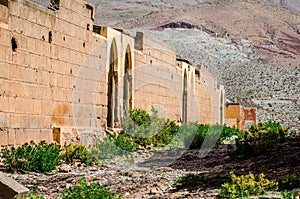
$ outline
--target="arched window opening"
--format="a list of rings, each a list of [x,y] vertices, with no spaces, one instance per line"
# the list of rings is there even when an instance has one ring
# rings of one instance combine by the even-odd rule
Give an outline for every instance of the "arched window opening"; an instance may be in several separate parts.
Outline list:
[[[187,99],[188,95],[187,80],[187,73],[185,69],[184,73],[183,86],[183,94],[182,105],[183,103],[182,108],[182,120],[183,124],[186,124],[187,122]]]
[[[107,98],[108,102],[107,121],[107,127],[109,127],[114,128],[115,126],[117,113],[118,95],[117,96],[118,90],[118,65],[117,52],[117,48],[115,40],[113,40],[111,45],[110,52],[110,58],[108,76],[108,91]]]
[[[133,108],[132,107],[132,64],[131,51],[129,46],[128,45],[126,52],[125,59],[124,74],[124,78],[123,97],[123,108],[124,114],[127,114],[129,109]]]

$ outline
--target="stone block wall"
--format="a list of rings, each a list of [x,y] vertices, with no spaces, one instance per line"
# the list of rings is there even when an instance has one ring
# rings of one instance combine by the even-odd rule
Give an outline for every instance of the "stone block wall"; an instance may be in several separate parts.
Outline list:
[[[135,67],[133,71],[134,75],[134,89],[133,93],[134,99],[134,106],[137,108],[141,108],[150,111],[152,106],[158,110],[159,116],[175,120],[180,121],[181,117],[182,85],[182,69],[175,66],[176,58],[175,51],[170,47],[142,33],[137,33],[135,44],[136,49],[135,54]]]
[[[222,88],[216,83],[216,79],[204,68],[197,71],[189,62],[176,60],[176,52],[173,48],[158,40],[138,32],[136,38],[129,37],[124,30],[98,26],[93,23],[94,6],[80,0],[60,0],[59,6],[52,6],[50,10],[27,0],[17,0],[13,1],[3,0],[0,5],[0,145],[20,145],[31,140],[38,142],[42,140],[49,142],[55,141],[64,145],[70,142],[81,142],[87,145],[93,144],[92,138],[98,139],[104,136],[104,128],[112,128],[121,127],[122,118],[130,108],[142,108],[148,111],[154,106],[159,111],[159,115],[179,122],[198,121],[202,123],[216,123],[221,121],[220,109]],[[186,105],[182,102],[187,99]]]
[[[0,92],[1,134],[4,134],[1,145],[19,145],[32,140],[38,141],[43,140],[53,142],[53,129],[61,127],[96,128],[106,119],[105,111],[106,98],[104,97],[95,104],[95,100],[97,92],[96,86],[101,93],[106,93],[106,75],[99,78],[93,74],[98,74],[98,70],[102,67],[105,74],[106,58],[106,43],[104,38],[95,38],[92,33],[92,18],[91,11],[83,1],[60,0],[59,10],[55,11],[42,7],[26,0],[9,1],[7,26],[1,25],[0,60],[1,73],[0,78]],[[96,110],[96,118],[92,110]],[[93,50],[97,45],[97,51]]]

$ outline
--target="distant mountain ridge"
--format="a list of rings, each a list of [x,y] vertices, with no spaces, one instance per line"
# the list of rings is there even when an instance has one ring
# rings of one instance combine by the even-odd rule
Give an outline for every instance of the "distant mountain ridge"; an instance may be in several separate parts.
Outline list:
[[[289,8],[289,9],[294,11],[300,13],[300,1],[298,0],[265,0],[272,3],[273,3]]]

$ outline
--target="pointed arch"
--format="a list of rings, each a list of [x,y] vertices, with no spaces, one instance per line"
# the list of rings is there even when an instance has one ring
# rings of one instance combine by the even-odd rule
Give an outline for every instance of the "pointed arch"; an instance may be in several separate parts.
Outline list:
[[[132,107],[132,63],[131,50],[129,44],[126,49],[125,59],[124,72],[124,76],[123,95],[123,110],[125,114],[127,114],[129,109],[133,108]]]
[[[109,61],[108,80],[108,91],[107,96],[108,104],[107,102],[108,107],[107,116],[107,126],[112,128],[114,127],[117,114],[118,94],[118,60],[117,47],[115,39],[113,39],[111,45],[110,50]]]

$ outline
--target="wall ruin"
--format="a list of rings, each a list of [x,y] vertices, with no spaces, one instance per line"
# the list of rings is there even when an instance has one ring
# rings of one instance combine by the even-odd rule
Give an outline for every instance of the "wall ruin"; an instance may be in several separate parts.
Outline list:
[[[224,90],[216,81],[215,77],[210,74],[204,66],[198,70],[185,60],[176,60],[176,51],[166,44],[139,32],[134,39],[122,30],[95,25],[93,21],[94,6],[80,0],[62,0],[52,2],[53,6],[49,8],[42,7],[27,0],[6,1],[2,0],[0,4],[0,139],[0,145],[20,145],[31,140],[52,142],[56,141],[62,144],[75,141],[90,142],[88,138],[92,135],[98,138],[103,137],[104,129],[108,128],[112,129],[121,127],[122,118],[130,108],[143,108],[149,111],[152,106],[158,108],[160,115],[182,123],[190,121],[198,121],[202,123],[219,123],[223,121],[222,110],[224,94]]]

